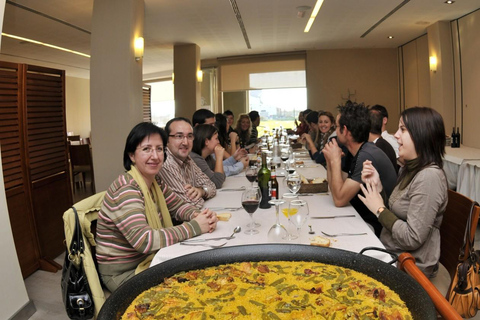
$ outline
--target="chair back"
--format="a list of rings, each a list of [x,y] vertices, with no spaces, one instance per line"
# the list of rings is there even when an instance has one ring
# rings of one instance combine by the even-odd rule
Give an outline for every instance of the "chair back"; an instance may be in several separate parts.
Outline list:
[[[97,316],[105,300],[105,296],[97,269],[96,265],[95,248],[96,244],[95,239],[95,231],[91,230],[96,224],[98,217],[98,212],[100,209],[106,192],[104,191],[93,195],[73,205],[76,209],[78,214],[78,219],[81,226],[83,241],[85,245],[83,257],[83,265],[86,273],[87,279],[91,289],[95,308],[95,313]],[[63,214],[65,238],[66,241],[67,251],[70,246],[75,226],[75,214],[72,208],[70,208]]]
[[[70,142],[74,141],[78,141],[79,143],[80,139],[80,135],[73,135],[71,136],[67,136],[67,140]]]
[[[70,153],[70,157],[72,166],[83,165],[88,165],[88,166],[92,165],[92,159],[91,154],[90,147],[87,143],[82,145],[70,145],[69,147]]]
[[[467,259],[470,248],[468,242],[463,257],[459,257],[464,241],[464,237],[467,225],[470,219],[470,231],[472,244],[474,238],[480,213],[480,208],[476,202],[455,191],[448,190],[448,203],[443,218],[442,224],[440,229],[441,239],[441,250],[440,261],[449,273],[453,280],[459,260]]]

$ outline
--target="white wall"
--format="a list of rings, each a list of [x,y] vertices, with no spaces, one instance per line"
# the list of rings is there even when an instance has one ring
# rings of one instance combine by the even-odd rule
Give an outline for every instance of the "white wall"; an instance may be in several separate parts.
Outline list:
[[[0,293],[0,307],[2,319],[9,319],[30,302],[22,276],[14,244],[10,223],[5,193],[1,155],[0,151],[0,258],[0,282],[1,286]]]
[[[90,115],[90,80],[86,79],[66,76],[66,121],[67,131],[74,132],[75,135],[79,135],[83,138],[90,137],[91,126]]]
[[[22,276],[14,244],[12,230],[11,231],[8,209],[6,199],[4,184],[2,163],[1,158],[1,144],[0,146],[0,258],[0,289],[0,302],[1,318],[8,319],[12,317],[20,310],[29,303],[29,299]],[[0,0],[0,45],[1,43],[1,34],[3,23],[5,4],[5,0]]]

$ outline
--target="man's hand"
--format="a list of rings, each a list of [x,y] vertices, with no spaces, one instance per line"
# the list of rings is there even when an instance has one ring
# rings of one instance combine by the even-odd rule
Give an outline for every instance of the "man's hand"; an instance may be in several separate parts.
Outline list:
[[[195,202],[204,196],[205,192],[202,188],[196,187],[194,187],[189,184],[188,184],[183,188],[185,188],[188,198]]]
[[[342,153],[342,149],[338,146],[336,139],[332,139],[331,141],[327,143],[322,151],[324,155],[327,162],[333,162],[337,161],[341,162]]]
[[[240,161],[242,157],[243,158],[246,157],[248,153],[244,148],[238,149],[237,149],[233,155],[233,156],[236,161]]]
[[[248,167],[249,165],[249,157],[248,156],[241,158],[239,161],[243,163],[243,165],[244,169]]]

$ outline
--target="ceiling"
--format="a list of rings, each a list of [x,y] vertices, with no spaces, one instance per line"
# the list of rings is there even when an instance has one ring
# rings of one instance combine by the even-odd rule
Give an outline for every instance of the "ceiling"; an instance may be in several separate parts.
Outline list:
[[[297,6],[315,6],[315,0],[235,0],[242,19],[251,49],[247,45],[231,4],[234,0],[145,0],[145,23],[144,27],[145,49],[143,64],[144,79],[157,78],[170,75],[173,68],[173,48],[175,44],[196,43],[201,49],[201,59],[314,49],[391,48],[395,48],[425,34],[428,26],[438,21],[451,21],[480,8],[480,0],[458,0],[452,5],[445,4],[443,0],[326,0],[309,33],[303,32],[312,9],[307,11],[304,18],[297,17]],[[3,32],[44,42],[84,53],[90,54],[91,23],[93,0],[6,0]],[[90,59],[85,57],[9,38],[2,36],[0,60],[41,65],[65,70],[68,76],[89,78]],[[394,38],[388,39],[391,34]]]

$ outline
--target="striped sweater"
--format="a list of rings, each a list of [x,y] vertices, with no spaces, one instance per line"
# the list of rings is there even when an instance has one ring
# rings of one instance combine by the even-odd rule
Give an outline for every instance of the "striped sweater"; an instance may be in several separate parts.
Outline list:
[[[201,228],[195,220],[176,226],[155,230],[148,225],[145,214],[144,197],[137,182],[127,172],[118,177],[108,189],[98,216],[96,243],[97,241],[96,255],[99,265],[101,274],[113,275],[120,274],[126,271],[135,269],[139,263],[149,255],[162,248],[201,234]],[[171,216],[180,221],[190,221],[195,213],[198,209],[186,203],[180,198],[166,185],[156,178],[164,195]],[[163,217],[159,212],[161,222]]]

